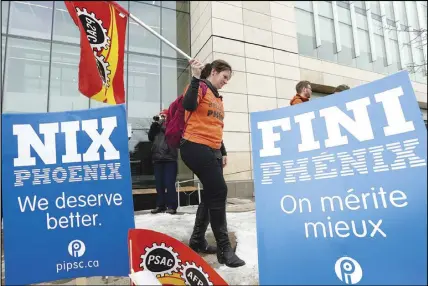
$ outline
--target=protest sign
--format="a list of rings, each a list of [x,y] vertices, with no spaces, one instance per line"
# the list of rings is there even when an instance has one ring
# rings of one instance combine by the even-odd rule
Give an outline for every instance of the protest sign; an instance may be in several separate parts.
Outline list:
[[[149,271],[154,274],[162,285],[228,285],[223,279],[207,262],[189,247],[181,242],[165,234],[150,230],[144,229],[133,229],[129,231],[129,247],[130,267],[134,272],[143,271]]]
[[[251,119],[256,205],[260,285],[300,285],[389,284],[414,285],[427,283],[427,249],[427,132],[407,72],[401,72],[350,90],[294,106],[251,114]]]
[[[7,284],[30,284],[68,278],[109,275],[128,276],[129,272],[127,245],[128,230],[134,227],[134,220],[128,147],[126,115],[124,105],[89,110],[38,114],[2,114],[2,166],[4,221],[5,275]]]

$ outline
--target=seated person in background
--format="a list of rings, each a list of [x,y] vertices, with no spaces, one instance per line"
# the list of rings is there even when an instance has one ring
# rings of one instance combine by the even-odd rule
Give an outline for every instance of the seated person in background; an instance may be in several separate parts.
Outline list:
[[[344,84],[337,86],[335,89],[334,93],[339,93],[346,90],[348,90],[351,88],[347,85]]]
[[[290,100],[290,105],[292,105],[299,104],[304,102],[309,101],[310,97],[311,97],[312,91],[311,86],[309,81],[300,81],[296,86],[296,90],[297,94]]]
[[[154,214],[160,213],[165,211],[170,214],[175,214],[178,206],[178,199],[175,185],[177,174],[177,168],[178,170],[177,161],[178,153],[177,149],[169,147],[166,141],[165,134],[165,123],[168,110],[164,110],[158,115],[153,117],[153,124],[152,122],[148,135],[149,142],[153,142],[152,149],[152,159],[154,166],[154,171],[157,195],[156,205],[157,207],[150,212]],[[165,188],[167,192],[165,195]]]

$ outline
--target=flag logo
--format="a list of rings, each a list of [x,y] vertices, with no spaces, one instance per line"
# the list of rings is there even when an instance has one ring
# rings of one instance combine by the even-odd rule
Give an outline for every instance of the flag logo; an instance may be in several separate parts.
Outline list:
[[[104,56],[98,56],[96,52],[94,52],[94,54],[96,58],[96,62],[98,70],[102,79],[103,83],[104,86],[108,87],[109,77],[107,76],[111,73],[109,69],[108,68],[109,64],[105,60]]]
[[[124,76],[123,66],[124,64],[124,50],[126,29],[129,13],[124,9],[113,1],[65,1],[69,13],[80,30],[80,40],[81,52],[79,68],[79,91],[84,95],[94,100],[110,104],[121,104],[125,102]]]
[[[110,43],[110,39],[107,34],[108,32],[103,26],[102,20],[98,19],[93,12],[89,14],[85,8],[83,8],[83,11],[76,7],[77,16],[78,16],[84,28],[87,35],[87,38],[92,48],[98,50],[96,51],[101,51],[101,49],[108,49],[109,43]]]

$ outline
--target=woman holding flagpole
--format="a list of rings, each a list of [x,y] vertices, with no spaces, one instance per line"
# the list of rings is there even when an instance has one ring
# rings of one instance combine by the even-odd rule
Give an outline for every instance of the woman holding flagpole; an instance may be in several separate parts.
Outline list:
[[[245,265],[244,261],[237,256],[232,248],[228,235],[226,216],[226,208],[227,186],[223,174],[223,169],[227,164],[227,155],[223,140],[223,128],[224,110],[222,98],[218,91],[231,80],[232,68],[226,61],[217,60],[204,66],[197,60],[190,60],[192,75],[192,79],[183,99],[183,106],[185,110],[185,117],[187,121],[180,146],[182,160],[197,176],[203,185],[202,201],[198,208],[192,235],[190,239],[189,246],[196,251],[207,253],[217,253],[217,257],[220,264],[225,264],[229,267],[239,267]],[[208,245],[204,235],[210,222],[217,244],[217,248]],[[205,94],[200,86],[201,81],[205,83],[208,88]]]
[[[231,246],[228,235],[226,217],[226,207],[227,187],[223,175],[223,169],[227,163],[227,154],[222,140],[224,111],[222,99],[218,92],[231,79],[232,68],[226,61],[218,60],[204,66],[199,61],[192,58],[132,14],[128,16],[190,61],[192,73],[192,79],[183,99],[183,105],[185,112],[186,127],[180,145],[180,151],[182,159],[187,166],[197,175],[204,187],[202,201],[198,208],[193,233],[190,240],[190,247],[199,252],[213,253],[217,252],[217,256],[219,263],[232,267],[240,267],[246,263],[237,256]],[[217,248],[208,245],[204,236],[209,222],[217,242]],[[199,86],[202,80],[208,87],[205,93]]]

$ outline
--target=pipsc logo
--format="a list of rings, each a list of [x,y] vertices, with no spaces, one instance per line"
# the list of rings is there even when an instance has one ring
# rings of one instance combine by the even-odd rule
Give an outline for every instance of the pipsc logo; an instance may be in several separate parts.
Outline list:
[[[339,279],[347,284],[356,284],[362,279],[363,273],[362,269],[359,263],[355,260],[349,257],[344,256],[338,259],[335,264],[335,272],[337,276]]]
[[[86,250],[85,244],[80,240],[74,240],[70,242],[68,246],[68,250],[69,254],[73,257],[79,257],[83,256]]]

